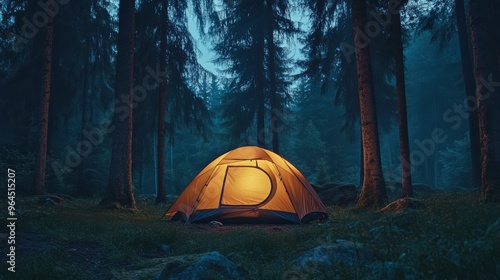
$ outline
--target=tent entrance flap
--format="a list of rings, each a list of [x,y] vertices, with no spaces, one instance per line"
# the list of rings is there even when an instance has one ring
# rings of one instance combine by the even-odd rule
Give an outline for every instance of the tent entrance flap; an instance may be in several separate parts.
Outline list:
[[[272,193],[272,181],[269,175],[263,170],[257,167],[247,166],[228,166],[222,190],[221,202],[221,206],[257,206],[266,202]]]

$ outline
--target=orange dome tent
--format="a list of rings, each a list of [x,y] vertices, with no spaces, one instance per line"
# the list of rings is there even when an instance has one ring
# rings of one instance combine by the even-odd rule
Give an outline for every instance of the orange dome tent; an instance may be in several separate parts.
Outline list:
[[[280,223],[284,222],[305,223],[315,218],[327,218],[327,211],[312,187],[299,170],[286,160],[278,155],[265,149],[253,146],[246,146],[225,153],[206,166],[191,182],[164,215],[173,219],[182,219],[187,223],[206,222],[214,220],[230,222],[265,222]]]

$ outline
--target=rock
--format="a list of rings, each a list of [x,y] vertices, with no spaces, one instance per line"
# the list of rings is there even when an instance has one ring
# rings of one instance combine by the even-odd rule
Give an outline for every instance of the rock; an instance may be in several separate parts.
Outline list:
[[[358,194],[356,188],[356,186],[352,184],[346,185],[339,185],[323,190],[318,194],[320,198],[325,205],[335,205],[344,206],[353,203],[357,202]]]
[[[208,224],[212,225],[210,226],[219,227],[224,225],[220,222],[218,221],[212,221]]]
[[[424,205],[423,200],[418,199],[414,198],[406,197],[407,198],[402,198],[392,202],[377,212],[394,212],[401,211],[407,209],[418,209],[423,207]]]
[[[111,279],[116,280],[127,280],[150,279],[157,279],[162,272],[166,264],[171,258],[153,258],[151,259],[141,259],[137,262],[132,265],[119,269],[111,269]]]
[[[186,255],[169,258],[165,265],[163,270],[157,279],[161,280],[186,279],[245,279],[245,270],[232,262],[218,252],[214,251],[209,253],[190,255]]]
[[[336,244],[326,245],[322,245],[306,252],[300,256],[294,261],[292,270],[285,272],[284,279],[330,279],[332,275],[327,274],[334,270],[334,266],[342,265],[349,270],[359,266],[363,266],[372,263],[375,259],[371,250],[364,248],[362,244],[352,242],[344,240],[336,240]]]
[[[285,271],[281,278],[282,279],[335,279],[340,276],[336,273],[340,270],[344,270],[348,274],[359,266],[364,266],[373,263],[375,259],[372,251],[366,248],[361,244],[343,240],[336,240],[336,243],[319,246],[306,252],[300,256],[294,261],[290,270]]]
[[[167,255],[172,253],[172,250],[170,246],[165,244],[160,244],[160,248],[162,252],[166,253]]]
[[[40,196],[38,200],[40,204],[47,205],[60,205],[64,204],[65,200],[65,198],[60,196],[48,194],[46,195],[44,195]]]
[[[210,253],[177,256],[162,258],[147,258],[141,259],[129,266],[118,269],[111,270],[112,279],[117,280],[160,279],[178,280],[189,279],[245,279],[246,270],[234,264],[218,252],[208,252]]]
[[[322,189],[323,188],[316,185],[312,184],[311,185],[316,192],[317,193],[321,191]]]

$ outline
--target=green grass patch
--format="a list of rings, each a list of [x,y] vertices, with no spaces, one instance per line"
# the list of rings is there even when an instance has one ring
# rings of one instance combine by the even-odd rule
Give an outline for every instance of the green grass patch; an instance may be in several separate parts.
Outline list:
[[[368,267],[346,268],[341,265],[335,266],[335,271],[327,271],[325,275],[336,275],[348,279],[368,279],[403,278],[411,275],[417,278],[457,279],[494,278],[500,276],[500,213],[500,205],[479,203],[478,194],[443,193],[424,198],[425,208],[397,213],[379,213],[348,208],[331,208],[332,217],[326,222],[307,225],[225,225],[221,227],[212,227],[208,225],[187,225],[160,220],[166,209],[165,205],[139,204],[136,212],[104,209],[98,206],[98,200],[75,200],[62,205],[41,205],[33,198],[18,198],[18,205],[22,212],[18,221],[16,246],[19,253],[16,262],[16,279],[46,279],[51,275],[55,279],[95,279],[110,277],[111,270],[122,268],[147,258],[218,251],[247,270],[251,279],[280,279],[291,269],[293,260],[305,252],[319,245],[330,244],[340,239],[351,241],[373,250],[376,261]],[[169,245],[171,251],[169,255],[159,249],[161,244]],[[5,276],[6,267],[2,266],[2,275]]]

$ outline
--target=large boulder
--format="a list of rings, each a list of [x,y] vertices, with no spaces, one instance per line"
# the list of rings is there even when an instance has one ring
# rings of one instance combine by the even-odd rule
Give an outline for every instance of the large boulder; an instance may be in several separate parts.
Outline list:
[[[318,194],[320,198],[325,205],[334,205],[343,206],[351,204],[356,202],[358,197],[358,193],[355,185],[351,184],[346,185],[337,185],[321,190]]]
[[[214,251],[211,252],[200,254],[179,256],[171,259],[165,265],[163,270],[157,279],[162,280],[185,279],[245,279],[245,270],[232,262],[218,252]]]
[[[343,269],[349,271],[359,266],[367,265],[374,262],[375,258],[371,250],[367,249],[361,244],[343,240],[336,240],[335,244],[321,245],[306,252],[300,256],[293,262],[293,266],[291,270],[285,272],[282,278],[285,279],[330,279],[334,276],[339,276],[332,274],[340,269]]]
[[[166,280],[210,279],[245,279],[246,271],[239,266],[234,264],[218,252],[215,251],[206,253],[185,255],[162,258],[145,258],[140,260],[129,266],[119,269],[115,269],[111,271],[113,280],[132,280],[147,279]]]

